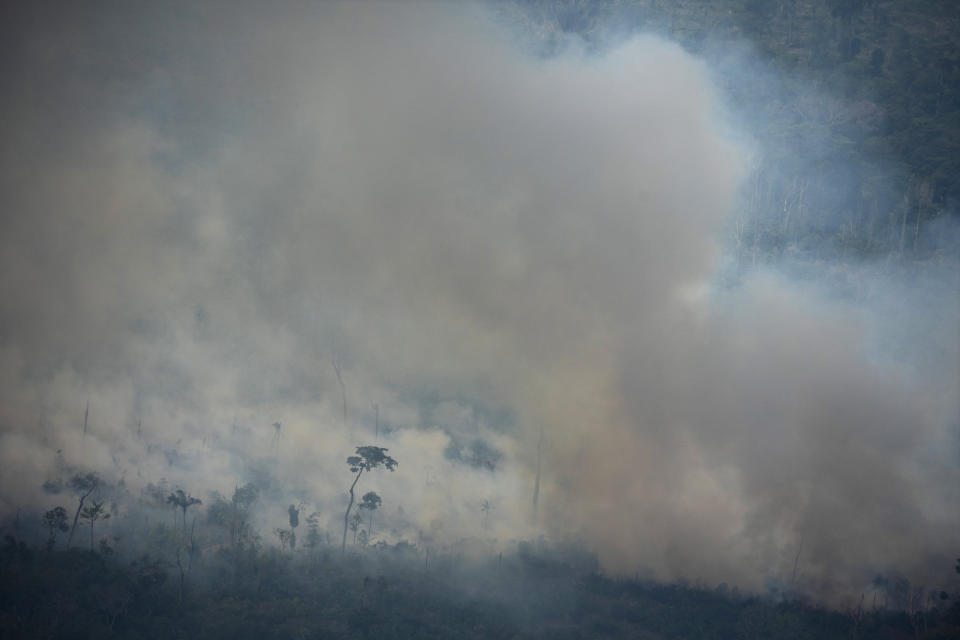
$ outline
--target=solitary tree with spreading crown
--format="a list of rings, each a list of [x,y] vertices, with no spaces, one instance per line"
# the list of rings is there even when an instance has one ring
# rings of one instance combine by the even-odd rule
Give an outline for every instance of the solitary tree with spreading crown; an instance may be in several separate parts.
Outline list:
[[[372,446],[363,446],[355,448],[357,455],[348,457],[346,461],[352,473],[357,473],[349,489],[349,502],[345,513],[342,546],[342,554],[345,550],[350,515],[355,499],[354,490],[363,472],[370,471],[382,466],[393,472],[398,462],[386,454],[387,448]]]

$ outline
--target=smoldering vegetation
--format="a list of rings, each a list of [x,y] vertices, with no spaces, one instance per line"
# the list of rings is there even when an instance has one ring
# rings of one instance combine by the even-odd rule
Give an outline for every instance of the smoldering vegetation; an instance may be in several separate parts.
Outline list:
[[[330,3],[316,6],[180,5],[5,8],[0,165],[0,495],[9,595],[20,624],[52,612],[50,577],[101,585],[43,633],[63,634],[68,619],[128,632],[160,611],[179,611],[143,634],[201,634],[206,606],[221,620],[258,602],[276,634],[478,635],[624,635],[690,637],[707,631],[670,626],[695,610],[723,620],[716,637],[770,637],[792,627],[822,637],[896,628],[935,634],[953,600],[960,479],[960,310],[955,173],[938,140],[921,160],[905,159],[890,126],[909,138],[957,106],[953,66],[943,65],[936,101],[872,97],[907,81],[900,67],[956,50],[930,23],[951,25],[956,16],[878,1],[872,13],[835,13],[832,3],[784,3],[762,23],[736,21],[752,14],[735,2],[726,13],[680,4],[535,3],[451,6]],[[360,446],[384,447],[399,465],[358,475],[344,461]],[[853,39],[891,51],[889,60],[855,48]],[[843,621],[810,605],[825,602],[849,612]],[[11,585],[36,579],[33,595],[18,595]],[[875,84],[852,83],[864,64]],[[828,25],[828,54],[814,53]],[[138,596],[112,596],[136,583]]]
[[[291,504],[287,530],[276,528],[278,547],[259,538],[267,509],[254,484],[238,487],[230,500],[214,495],[204,515],[191,514],[188,528],[181,529],[179,492],[170,493],[166,502],[160,487],[150,487],[134,507],[122,514],[128,521],[122,535],[98,536],[96,550],[85,550],[86,542],[66,549],[70,526],[59,529],[57,513],[45,513],[45,548],[23,542],[42,535],[25,522],[0,548],[0,609],[5,637],[228,637],[235,638],[350,637],[418,638],[423,637],[552,637],[751,638],[948,637],[960,627],[960,611],[955,596],[918,587],[901,576],[877,576],[869,596],[842,612],[821,608],[801,598],[759,597],[726,585],[683,581],[667,584],[639,576],[613,579],[600,573],[596,555],[577,545],[554,545],[543,539],[513,543],[496,553],[496,540],[462,540],[450,545],[422,532],[415,543],[368,542],[364,530],[345,554],[319,531],[314,513],[304,517],[300,527]],[[173,507],[174,523],[169,522],[163,502]],[[98,482],[95,495],[114,492]]]

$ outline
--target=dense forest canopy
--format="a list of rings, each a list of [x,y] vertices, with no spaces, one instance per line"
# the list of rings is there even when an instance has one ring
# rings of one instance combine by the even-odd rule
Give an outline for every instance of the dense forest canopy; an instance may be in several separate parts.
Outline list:
[[[24,4],[0,9],[0,137],[0,509],[1,629],[10,636],[451,637],[948,637],[957,630],[960,456],[960,4],[930,0],[534,1],[474,3],[279,3]]]
[[[759,220],[757,245],[767,260],[782,256],[785,248],[817,253],[821,258],[885,258],[892,254],[922,258],[955,250],[955,235],[943,240],[937,236],[955,229],[960,182],[960,13],[957,3],[938,1],[827,0],[819,1],[650,2],[523,2],[531,20],[559,34],[552,47],[560,46],[564,32],[580,36],[599,50],[636,32],[648,30],[669,35],[691,52],[719,61],[715,66],[740,123],[761,141],[762,151],[755,160],[753,192],[742,207],[751,220]],[[754,242],[743,231],[733,230],[739,244]],[[925,236],[922,229],[929,224],[936,230]],[[940,216],[948,216],[949,224],[937,225]]]

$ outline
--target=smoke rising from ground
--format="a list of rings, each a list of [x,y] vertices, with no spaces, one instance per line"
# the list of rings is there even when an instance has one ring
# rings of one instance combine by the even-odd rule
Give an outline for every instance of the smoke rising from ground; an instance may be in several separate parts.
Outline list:
[[[654,36],[637,37],[601,55],[584,53],[575,43],[553,58],[534,57],[480,8],[332,4],[309,10],[127,9],[81,16],[15,16],[5,62],[2,179],[0,354],[0,503],[4,512],[53,499],[40,486],[57,474],[57,450],[69,466],[105,471],[137,488],[162,478],[192,490],[229,492],[258,468],[276,476],[277,520],[293,497],[315,504],[335,533],[350,478],[342,459],[374,437],[374,402],[379,404],[383,430],[379,440],[401,464],[396,473],[363,479],[382,495],[397,537],[424,530],[453,541],[464,536],[583,538],[609,571],[725,581],[755,588],[787,578],[802,537],[800,580],[823,593],[857,587],[889,567],[924,578],[958,529],[956,272],[924,289],[882,281],[870,307],[770,273],[758,273],[728,291],[711,285],[723,250],[717,238],[736,205],[750,157],[720,117],[724,106],[705,62]],[[888,328],[883,303],[921,298],[934,307],[899,309],[899,329],[935,315],[920,336]],[[539,514],[530,514],[540,428],[544,437]],[[87,436],[80,434],[86,401],[91,405]],[[484,531],[481,501],[494,505]],[[347,419],[335,366],[343,372]]]

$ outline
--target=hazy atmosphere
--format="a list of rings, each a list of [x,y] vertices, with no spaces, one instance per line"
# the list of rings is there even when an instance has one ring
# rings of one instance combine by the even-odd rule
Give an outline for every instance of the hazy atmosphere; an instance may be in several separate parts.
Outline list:
[[[584,546],[608,575],[735,585],[754,593],[789,588],[828,603],[858,597],[881,572],[937,588],[951,577],[960,528],[960,279],[955,182],[930,196],[917,186],[916,221],[896,212],[914,173],[866,146],[838,153],[813,136],[802,147],[768,134],[769,103],[755,96],[790,93],[802,118],[830,118],[845,96],[764,61],[747,40],[703,36],[694,50],[657,25],[624,27],[614,12],[579,28],[565,28],[552,4],[334,3],[88,3],[5,8],[0,63],[0,524],[39,528],[42,511],[77,502],[65,483],[75,473],[98,472],[114,518],[97,525],[97,534],[121,536],[148,491],[181,488],[204,501],[197,514],[249,482],[258,486],[263,506],[257,517],[264,546],[281,545],[269,531],[286,523],[289,504],[303,503],[338,549],[352,474],[343,462],[360,445],[386,447],[399,465],[362,476],[358,495],[373,489],[384,501],[364,539],[503,551],[526,539]],[[890,220],[892,243],[882,251],[839,250],[824,233],[768,251],[748,211],[765,192],[780,230],[802,222],[857,235],[853,218],[841,217],[856,165],[873,167],[876,220]]]

